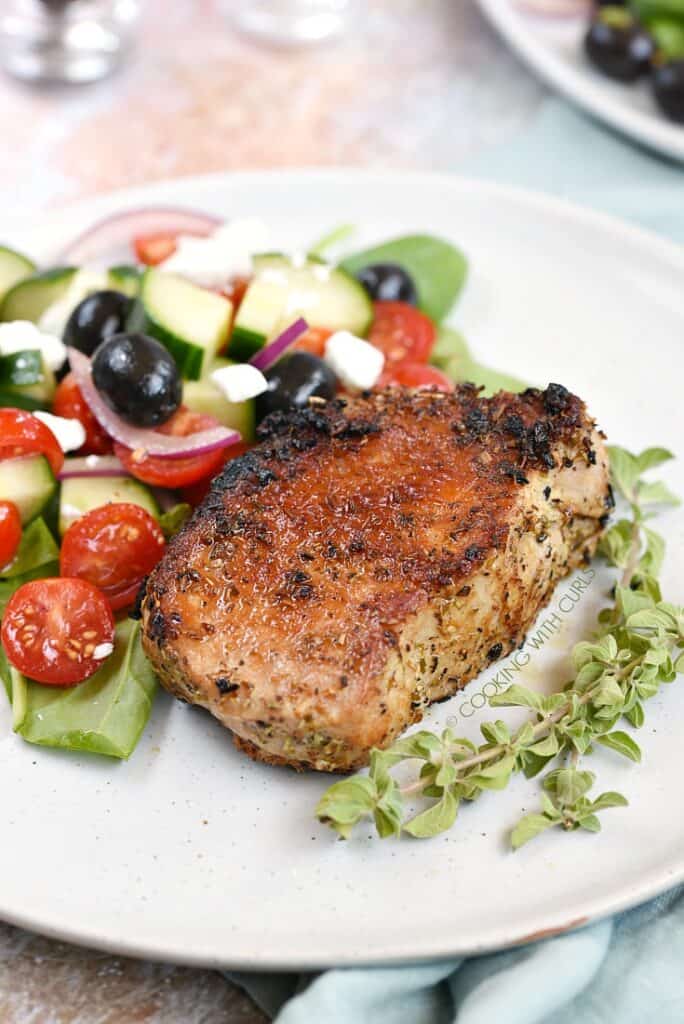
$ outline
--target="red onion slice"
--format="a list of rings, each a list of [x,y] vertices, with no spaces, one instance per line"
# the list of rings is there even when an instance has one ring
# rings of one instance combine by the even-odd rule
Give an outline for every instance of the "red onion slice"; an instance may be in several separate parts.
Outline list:
[[[171,459],[205,454],[235,444],[241,440],[241,435],[236,431],[219,426],[184,437],[174,437],[150,429],[133,427],[112,411],[99,394],[92,381],[90,360],[75,348],[68,348],[69,363],[85,400],[93,414],[105,431],[117,441],[134,451]]]
[[[170,233],[207,236],[222,223],[220,219],[202,212],[172,207],[150,207],[123,211],[100,220],[81,234],[64,248],[59,255],[59,259],[77,262],[106,258],[113,262],[119,258],[131,261],[131,242],[135,236]]]
[[[249,360],[250,364],[262,372],[270,368],[297,339],[308,330],[309,325],[306,320],[300,317],[275,339],[260,350]]]
[[[113,477],[128,476],[127,470],[116,456],[104,456],[90,455],[83,457],[67,458],[61,471],[58,476],[59,480],[90,477]]]

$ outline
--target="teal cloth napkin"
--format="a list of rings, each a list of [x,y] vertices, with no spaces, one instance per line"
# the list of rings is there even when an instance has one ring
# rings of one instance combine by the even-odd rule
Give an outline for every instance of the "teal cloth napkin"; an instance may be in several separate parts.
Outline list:
[[[485,956],[395,967],[334,969],[320,974],[301,975],[232,973],[227,976],[242,986],[277,1024],[505,1024],[640,1024],[649,1019],[662,1024],[684,1024],[684,886],[624,914],[561,937]],[[684,167],[664,161],[597,126],[559,100],[549,100],[530,131],[502,151],[495,150],[462,170],[472,176],[549,192],[627,219],[684,243]]]

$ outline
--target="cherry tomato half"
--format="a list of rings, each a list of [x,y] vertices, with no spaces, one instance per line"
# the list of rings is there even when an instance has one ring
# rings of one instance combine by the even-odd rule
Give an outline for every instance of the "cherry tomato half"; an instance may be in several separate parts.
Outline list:
[[[78,454],[84,455],[89,454],[101,455],[110,454],[113,450],[113,441],[100,425],[89,408],[74,377],[73,373],[68,373],[58,385],[53,402],[53,413],[61,417],[77,419],[82,425],[86,433],[86,439],[82,447],[78,450]]]
[[[310,327],[305,333],[300,336],[296,342],[292,345],[291,350],[305,351],[320,357],[324,356],[326,342],[333,332],[327,328],[317,327]]]
[[[114,637],[114,619],[107,600],[97,588],[82,579],[50,578],[27,582],[17,589],[7,604],[2,622],[1,639],[8,660],[15,668],[32,679],[45,684],[61,686],[79,683],[95,673],[99,669],[110,652]]]
[[[210,453],[182,458],[165,458],[146,454],[140,457],[127,447],[117,443],[114,451],[130,474],[149,485],[173,488],[185,487],[202,479],[216,474],[226,460],[226,452],[222,449]],[[165,424],[158,428],[159,432],[178,437],[184,437],[219,425],[218,420],[207,414],[200,414],[181,407]]]
[[[397,301],[381,301],[373,303],[374,317],[368,340],[385,354],[386,362],[396,364],[404,362],[419,363],[426,363],[435,341],[436,331],[433,322],[421,311],[406,303]]]
[[[46,457],[55,476],[59,473],[64,463],[64,454],[55,436],[49,428],[29,412],[9,407],[1,407],[0,412],[0,459],[13,458],[26,455],[41,454]]]
[[[171,233],[158,233],[135,237],[132,244],[137,260],[148,266],[156,266],[172,255],[176,251],[177,243],[177,234]]]
[[[165,543],[163,532],[153,517],[140,506],[130,503],[110,503],[92,510],[75,521],[65,533],[60,554],[60,572],[62,576],[79,578],[93,584],[104,594],[114,611],[133,604],[142,580],[156,565],[163,554]]]
[[[195,483],[182,488],[181,493],[182,500],[195,508],[203,501],[209,491],[213,479],[216,473],[211,476],[207,476]],[[251,446],[243,441],[230,446],[224,449],[224,464],[241,455],[248,451]]]
[[[390,386],[401,386],[409,388],[434,388],[441,391],[450,392],[454,390],[454,382],[441,371],[432,366],[416,363],[405,362],[398,365],[387,365],[376,386],[380,388]]]
[[[0,571],[11,563],[15,556],[21,539],[22,529],[20,514],[16,505],[10,501],[0,501]]]

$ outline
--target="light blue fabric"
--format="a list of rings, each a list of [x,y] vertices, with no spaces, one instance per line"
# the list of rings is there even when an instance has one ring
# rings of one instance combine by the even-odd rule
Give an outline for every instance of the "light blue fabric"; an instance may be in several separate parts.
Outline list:
[[[308,976],[230,974],[278,1024],[645,1024],[684,1024],[684,886],[630,912],[570,934],[517,949],[463,960],[385,968],[339,969]],[[476,163],[460,170],[470,175],[548,192],[623,217],[684,243],[684,168],[641,150],[596,125],[560,101],[548,101],[531,131],[503,151],[493,150]]]

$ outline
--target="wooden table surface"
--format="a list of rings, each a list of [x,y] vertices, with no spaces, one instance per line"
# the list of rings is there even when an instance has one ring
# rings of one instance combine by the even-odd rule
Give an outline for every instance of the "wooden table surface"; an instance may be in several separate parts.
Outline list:
[[[455,170],[472,156],[516,136],[534,114],[545,92],[493,36],[470,0],[360,0],[360,17],[349,36],[336,44],[304,51],[268,50],[235,35],[219,4],[206,0],[148,0],[135,51],[118,74],[92,87],[33,89],[0,77],[0,121],[3,127],[3,155],[0,164],[0,198],[13,210],[37,211],[65,200],[157,179],[211,171],[273,167],[350,165]],[[217,973],[123,959],[59,943],[0,924],[0,1021],[4,1024],[254,1024],[267,1020],[246,997]]]

